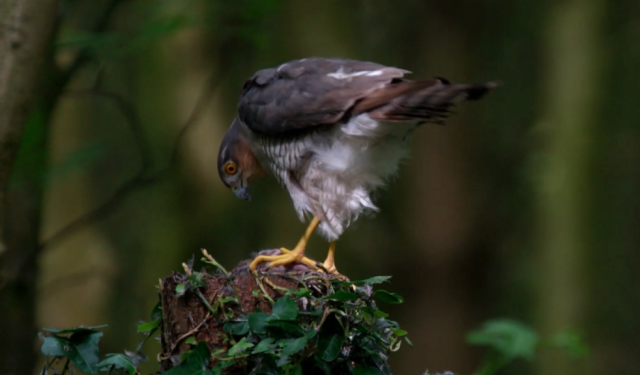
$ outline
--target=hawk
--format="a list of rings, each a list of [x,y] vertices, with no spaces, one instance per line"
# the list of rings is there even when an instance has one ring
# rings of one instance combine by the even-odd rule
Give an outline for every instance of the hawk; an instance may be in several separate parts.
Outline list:
[[[301,221],[311,217],[310,225],[294,249],[280,248],[280,255],[259,255],[249,266],[254,272],[258,264],[268,261],[270,267],[302,263],[311,269],[337,273],[334,260],[335,242],[349,225],[365,212],[379,211],[370,195],[384,185],[386,180],[396,172],[399,162],[409,154],[411,136],[420,125],[426,123],[443,124],[456,104],[465,100],[477,100],[497,85],[493,82],[469,85],[452,84],[445,79],[409,80],[404,77],[409,71],[376,63],[334,58],[308,58],[285,63],[277,67],[258,71],[243,86],[237,109],[237,115],[221,143],[218,156],[218,172],[223,183],[234,191],[238,198],[249,200],[248,186],[250,181],[265,174],[271,174],[290,195]],[[330,243],[327,259],[320,264],[304,256],[305,248],[316,227]]]

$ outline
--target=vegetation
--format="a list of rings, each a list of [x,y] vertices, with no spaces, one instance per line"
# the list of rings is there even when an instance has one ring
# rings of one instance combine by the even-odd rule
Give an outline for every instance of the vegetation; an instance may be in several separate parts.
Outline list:
[[[233,283],[234,297],[219,296],[209,303],[200,290],[207,287],[208,273],[194,271],[185,265],[186,274],[182,275],[183,282],[176,285],[174,293],[182,299],[189,293],[196,294],[209,311],[214,322],[212,327],[205,320],[180,338],[190,348],[176,356],[173,351],[181,342],[169,343],[172,349],[157,355],[158,361],[169,360],[171,368],[162,373],[169,375],[264,374],[315,374],[392,375],[388,360],[389,355],[399,350],[403,341],[409,345],[413,345],[404,330],[377,306],[378,302],[386,304],[398,304],[403,302],[403,297],[376,286],[389,280],[390,276],[379,276],[359,281],[330,280],[315,272],[291,274],[286,275],[300,286],[296,289],[277,288],[283,293],[275,300],[265,292],[263,283],[270,283],[266,277],[255,276],[259,287],[252,292],[271,302],[272,306],[269,313],[258,310],[245,315],[239,314],[240,297]],[[147,359],[142,349],[145,342],[163,328],[160,301],[152,311],[150,321],[139,324],[137,330],[146,336],[134,352],[109,353],[101,360],[98,346],[104,326],[63,329],[45,329],[41,352],[48,357],[41,373],[52,370],[63,375],[72,372],[72,367],[86,374],[95,374],[99,372],[139,374],[139,364]],[[492,375],[515,359],[533,360],[536,349],[543,343],[535,332],[525,325],[509,320],[489,321],[480,329],[469,334],[467,339],[470,344],[488,346],[491,350],[476,375]],[[585,357],[586,348],[577,335],[561,334],[549,340],[547,344],[563,347],[576,357]],[[216,338],[217,346],[212,348],[206,341],[198,341],[198,332],[204,330],[223,337]],[[232,283],[234,278],[214,261],[220,273]],[[222,327],[222,331],[213,330],[214,326]]]

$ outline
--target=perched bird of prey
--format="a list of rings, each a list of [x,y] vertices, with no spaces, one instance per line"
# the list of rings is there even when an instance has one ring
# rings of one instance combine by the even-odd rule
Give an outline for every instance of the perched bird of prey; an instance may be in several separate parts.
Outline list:
[[[386,180],[395,173],[399,162],[409,154],[410,137],[422,123],[443,124],[456,104],[462,101],[479,99],[497,84],[492,82],[472,85],[452,84],[442,78],[411,80],[404,78],[408,71],[371,62],[326,58],[308,58],[285,63],[276,68],[260,70],[244,84],[238,105],[237,116],[221,143],[218,158],[218,169],[221,180],[241,199],[249,200],[248,187],[253,178],[267,173],[273,175],[291,196],[295,208],[302,222],[308,216],[312,218],[308,229],[295,247],[290,250],[282,248],[279,255],[259,255],[249,266],[254,271],[260,262],[270,262],[270,267],[300,263],[312,269],[337,273],[334,260],[335,242],[349,225],[365,212],[378,210],[371,198],[372,192],[384,185]],[[316,227],[330,242],[329,253],[324,263],[320,264],[304,256],[305,246]]]

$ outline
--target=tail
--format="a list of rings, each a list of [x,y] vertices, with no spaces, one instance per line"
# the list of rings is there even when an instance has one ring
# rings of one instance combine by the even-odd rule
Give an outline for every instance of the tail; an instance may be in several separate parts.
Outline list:
[[[438,78],[426,81],[402,81],[391,84],[377,91],[357,105],[356,110],[368,113],[371,118],[382,121],[397,121],[420,120],[431,123],[438,123],[443,124],[451,113],[453,109],[459,102],[467,100],[477,100],[499,85],[495,82],[468,85],[458,84],[451,84],[446,79]]]

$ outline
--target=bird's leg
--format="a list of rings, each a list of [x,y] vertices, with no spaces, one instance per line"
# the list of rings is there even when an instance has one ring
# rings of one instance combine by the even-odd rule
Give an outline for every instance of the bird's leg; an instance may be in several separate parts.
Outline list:
[[[327,257],[323,264],[323,268],[329,273],[334,274],[339,274],[335,265],[335,260],[334,260],[336,244],[336,241],[332,241],[330,244]]]
[[[254,259],[250,265],[250,270],[255,271],[258,264],[264,262],[270,262],[270,267],[274,267],[294,263],[300,263],[305,265],[311,269],[317,270],[316,262],[308,258],[304,257],[304,252],[309,239],[319,223],[319,219],[315,216],[296,246],[291,250],[284,248],[280,249],[282,254],[273,256],[260,255]]]

